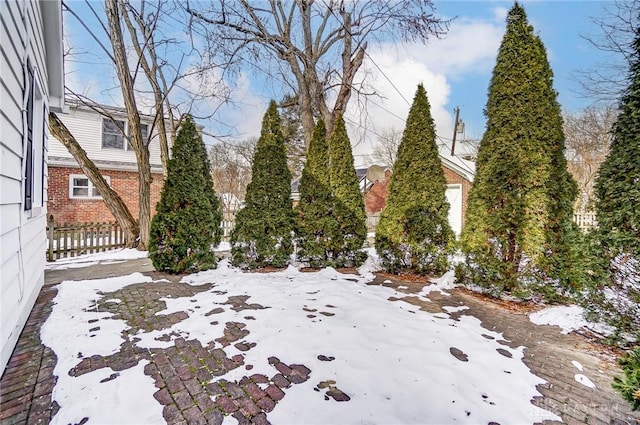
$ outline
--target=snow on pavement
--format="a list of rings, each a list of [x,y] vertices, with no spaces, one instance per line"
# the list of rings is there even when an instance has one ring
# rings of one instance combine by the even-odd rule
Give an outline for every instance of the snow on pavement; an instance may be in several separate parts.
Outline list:
[[[286,390],[286,396],[267,417],[273,423],[462,423],[528,423],[561,418],[531,404],[530,400],[539,394],[535,386],[545,381],[531,373],[523,362],[523,347],[513,349],[498,343],[502,335],[483,328],[478,319],[463,314],[457,322],[444,312],[430,314],[401,301],[391,303],[390,297],[401,298],[404,294],[383,286],[369,286],[372,263],[360,270],[360,275],[342,274],[330,268],[305,274],[292,267],[275,273],[243,273],[222,260],[218,269],[187,276],[182,281],[191,285],[214,284],[212,288],[189,297],[165,298],[166,308],[158,316],[184,310],[189,317],[166,330],[136,333],[137,346],[164,348],[174,344],[156,339],[163,335],[180,335],[186,339],[197,339],[204,345],[222,336],[226,322],[243,322],[250,333],[244,340],[258,344],[245,353],[232,346],[223,348],[228,356],[243,354],[245,364],[254,366],[251,372],[272,376],[275,370],[266,360],[272,355],[287,363],[305,364],[312,371],[310,380]],[[143,361],[136,367],[120,372],[120,376],[106,384],[123,386],[133,391],[114,396],[111,387],[99,382],[112,373],[108,367],[76,378],[69,376],[68,371],[86,356],[117,352],[121,343],[120,332],[129,328],[122,320],[108,319],[109,315],[90,309],[102,295],[130,284],[148,281],[147,277],[136,274],[117,278],[61,283],[51,315],[42,330],[43,343],[51,347],[59,358],[55,373],[59,378],[52,397],[62,406],[53,423],[77,423],[85,416],[90,416],[90,423],[158,423],[162,408],[152,395],[156,390],[151,379],[143,374]],[[318,382],[336,380],[336,386],[352,399],[347,402],[326,401],[322,392],[313,391]],[[247,302],[260,304],[264,309],[236,312],[226,302],[230,296],[249,295]],[[230,381],[238,379],[247,372],[240,367],[221,377]],[[213,326],[206,313],[217,307],[223,309]],[[117,397],[135,399],[137,408],[130,412],[130,404],[121,404]],[[320,361],[318,355],[336,357],[332,362]],[[513,357],[508,358],[497,352],[498,348],[509,351]],[[244,319],[249,313],[255,320]],[[88,406],[83,412],[77,405]]]
[[[556,306],[548,307],[544,309],[530,314],[529,317],[531,322],[538,325],[549,325],[561,327],[563,334],[567,334],[573,331],[585,327],[603,335],[610,335],[615,331],[612,327],[602,323],[596,323],[587,321],[584,316],[584,309],[576,305],[570,305],[566,306]]]

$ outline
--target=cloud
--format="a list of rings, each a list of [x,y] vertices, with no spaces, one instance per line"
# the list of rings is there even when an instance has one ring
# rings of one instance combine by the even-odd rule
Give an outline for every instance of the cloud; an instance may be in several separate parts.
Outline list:
[[[457,80],[464,79],[480,74],[487,74],[491,72],[504,31],[502,20],[507,9],[497,7],[494,12],[495,20],[472,20],[464,17],[453,21],[449,32],[445,38],[433,40],[428,44],[416,43],[407,44],[389,43],[371,46],[365,65],[364,81],[382,97],[372,99],[366,104],[367,118],[364,122],[354,101],[350,106],[348,117],[351,123],[350,134],[357,154],[364,162],[366,154],[370,152],[379,134],[385,129],[393,127],[403,129],[414,94],[419,83],[425,85],[438,135],[449,138],[453,130],[453,107],[448,105],[453,83]]]

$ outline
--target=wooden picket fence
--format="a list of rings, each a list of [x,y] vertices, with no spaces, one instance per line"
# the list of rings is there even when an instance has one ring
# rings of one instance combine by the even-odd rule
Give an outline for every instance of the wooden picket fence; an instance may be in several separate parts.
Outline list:
[[[47,226],[47,236],[48,240],[47,257],[47,261],[53,261],[60,258],[73,257],[85,254],[106,251],[125,246],[124,234],[117,222],[87,223],[54,223],[53,216],[50,215]]]

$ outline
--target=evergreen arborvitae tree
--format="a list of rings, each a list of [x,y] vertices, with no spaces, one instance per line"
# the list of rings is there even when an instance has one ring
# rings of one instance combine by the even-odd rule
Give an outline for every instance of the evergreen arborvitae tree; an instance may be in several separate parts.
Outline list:
[[[450,251],[450,242],[455,238],[448,221],[449,205],[446,198],[446,181],[435,141],[436,136],[428,99],[424,87],[419,85],[410,110],[389,185],[389,194],[376,231],[375,246],[384,268],[392,273],[407,272],[423,274],[444,273],[448,265],[447,256]]]
[[[336,241],[340,241],[340,227],[333,213],[334,199],[331,192],[329,172],[329,150],[326,138],[326,127],[321,118],[315,127],[312,140],[310,142],[299,186],[300,200],[297,206],[298,220],[296,231],[299,250],[298,255],[299,260],[307,263],[312,267],[322,267],[328,265],[334,265],[333,260],[341,247],[336,245]]]
[[[353,156],[350,141],[347,134],[344,120],[340,115],[336,120],[333,131],[328,141],[329,149],[329,179],[333,200],[333,215],[339,227],[333,242],[333,261],[336,266],[352,267],[360,265],[366,258],[366,253],[361,251],[366,237],[366,215],[364,205],[364,197],[360,191],[359,182],[355,169]]]
[[[599,243],[597,257],[601,259],[604,279],[593,288],[589,300],[597,313],[621,332],[635,332],[640,339],[640,160],[640,30],[635,37],[633,47],[633,56],[630,69],[629,86],[623,95],[620,105],[620,113],[613,129],[613,139],[608,156],[600,168],[595,186],[598,228],[595,233],[596,238]]]
[[[231,234],[232,256],[232,263],[238,267],[253,269],[259,267],[284,267],[288,262],[293,249],[292,234],[294,223],[294,214],[291,198],[291,175],[288,168],[284,140],[280,127],[280,119],[275,101],[271,101],[263,119],[261,135],[257,143],[252,166],[252,177],[246,191],[245,206],[236,216],[235,226]]]
[[[220,201],[215,193],[205,146],[192,119],[189,115],[180,128],[172,150],[172,156],[168,164],[167,175],[151,225],[149,255],[156,270],[166,271],[174,273],[191,272],[215,267],[217,260],[212,248],[220,243],[222,217]]]
[[[544,46],[529,24],[524,10],[517,2],[508,13],[506,32],[502,41],[490,84],[486,109],[487,127],[479,148],[475,180],[468,199],[467,220],[460,239],[468,262],[457,270],[458,279],[490,288],[495,294],[507,290],[516,295],[528,296],[532,291],[550,295],[576,285],[579,279],[576,254],[571,245],[577,243],[579,237],[572,223],[572,206],[577,192],[576,185],[566,168],[564,156],[564,139],[560,109],[552,83],[552,72],[548,63]]]

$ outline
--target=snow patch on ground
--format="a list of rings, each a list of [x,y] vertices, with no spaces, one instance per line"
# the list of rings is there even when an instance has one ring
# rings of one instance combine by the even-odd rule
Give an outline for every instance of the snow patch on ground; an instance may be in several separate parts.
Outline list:
[[[615,329],[602,323],[595,323],[587,321],[584,316],[584,309],[576,305],[570,305],[568,306],[555,306],[546,308],[537,312],[531,313],[529,317],[532,323],[539,325],[546,325],[559,326],[562,330],[562,334],[567,334],[572,331],[585,327],[603,335],[610,335]]]
[[[60,270],[72,268],[78,268],[91,266],[102,262],[103,263],[112,264],[117,261],[121,261],[148,257],[148,251],[141,251],[129,248],[122,248],[109,251],[82,255],[75,257],[70,257],[58,259],[53,262],[47,262],[45,266],[45,270]]]
[[[582,364],[577,361],[574,360],[571,362],[573,366],[581,372],[583,371],[583,367]]]
[[[273,355],[286,363],[299,363],[311,368],[311,379],[286,390],[286,396],[267,417],[275,423],[330,423],[530,423],[561,418],[530,403],[531,398],[540,395],[535,387],[545,381],[532,374],[523,362],[523,346],[513,349],[498,343],[503,335],[483,328],[477,318],[465,315],[455,322],[446,313],[430,314],[402,301],[390,302],[389,297],[403,295],[390,288],[369,285],[376,259],[370,259],[360,270],[361,275],[342,274],[331,268],[305,274],[293,267],[275,273],[245,273],[230,266],[227,260],[221,261],[218,268],[184,277],[181,282],[192,285],[213,284],[212,288],[188,297],[164,297],[166,308],[160,315],[186,311],[188,318],[163,331],[139,332],[137,346],[163,348],[174,344],[157,340],[159,336],[175,333],[187,339],[197,339],[204,345],[222,336],[227,322],[243,322],[250,333],[244,340],[258,345],[243,354],[233,346],[223,348],[229,357],[241,353],[254,372],[273,377],[275,370],[266,360]],[[42,342],[52,348],[59,359],[54,372],[59,378],[52,397],[62,406],[55,418],[56,423],[76,423],[90,415],[90,423],[161,423],[161,407],[152,395],[156,390],[151,379],[143,374],[144,362],[122,372],[112,381],[99,383],[113,372],[105,368],[74,379],[68,373],[81,359],[94,354],[107,355],[118,351],[123,340],[119,334],[128,327],[123,321],[111,319],[111,314],[99,312],[95,307],[102,293],[112,292],[133,283],[149,282],[150,278],[137,273],[124,277],[61,283],[50,317],[42,328]],[[320,381],[331,380],[352,399],[344,403],[327,402],[314,388]],[[227,303],[229,296],[248,295],[247,304],[256,304],[265,308],[236,311]],[[235,381],[248,372],[239,367],[221,378]],[[435,286],[448,287],[450,277],[436,280]],[[320,354],[336,358],[329,362],[318,360]],[[206,316],[214,307],[223,310],[214,316]],[[512,356],[506,359],[497,349],[508,350]],[[451,309],[460,312],[464,305]]]
[[[160,423],[162,419],[162,409],[152,396],[156,390],[152,379],[143,374],[144,365],[119,372],[119,376],[107,382],[99,382],[114,373],[111,369],[102,369],[76,377],[69,376],[69,371],[85,358],[95,355],[106,356],[118,352],[122,343],[121,333],[129,328],[123,320],[112,320],[112,313],[98,311],[97,302],[102,296],[100,292],[115,291],[132,284],[152,281],[152,279],[139,273],[134,273],[130,275],[103,279],[76,281],[65,281],[59,284],[51,314],[40,330],[41,342],[55,351],[57,362],[53,373],[59,378],[51,396],[60,406],[60,411],[54,416],[52,424],[79,423],[85,416],[91,416],[91,423]],[[135,406],[141,403],[145,405],[144,409]]]
[[[586,376],[582,374],[577,374],[573,377],[577,382],[587,387],[594,389],[596,388],[596,385]]]
[[[432,278],[429,280],[433,283],[424,287],[418,295],[420,297],[428,299],[428,295],[432,292],[439,292],[444,295],[450,295],[446,290],[452,289],[456,286],[455,281],[455,274],[453,270],[449,270],[439,278]]]

